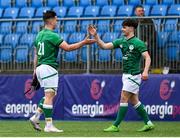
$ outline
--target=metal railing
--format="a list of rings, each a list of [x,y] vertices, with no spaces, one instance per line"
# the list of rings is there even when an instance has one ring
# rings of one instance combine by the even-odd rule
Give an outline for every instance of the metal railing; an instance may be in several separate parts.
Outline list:
[[[152,58],[152,63],[151,70],[156,69],[162,70],[161,69],[166,66],[170,67],[171,71],[176,73],[180,72],[180,37],[178,32],[180,32],[180,24],[178,21],[180,18],[179,16],[168,16],[164,17],[142,17],[146,19],[150,18],[154,19],[156,33],[154,34],[151,33],[153,28],[152,25],[145,24],[140,24],[137,30],[137,36],[141,39],[145,41],[146,40],[147,45]],[[85,46],[75,51],[71,52],[66,52],[60,49],[57,61],[58,61],[60,65],[59,70],[62,73],[122,73],[122,58],[121,51],[117,49],[109,50],[103,50],[98,47],[97,44],[94,44],[90,46]],[[18,49],[23,49],[22,45],[29,45],[21,42],[21,40],[23,35],[33,34],[37,34],[41,27],[36,25],[35,31],[37,32],[33,32],[33,22],[42,20],[39,17],[38,19],[0,19],[0,23],[2,26],[2,22],[11,22],[13,26],[7,26],[7,28],[1,27],[0,34],[2,38],[0,46],[0,53],[1,59],[4,58],[2,52],[4,49],[4,47],[12,47],[10,55],[10,59],[6,61],[0,60],[0,70],[2,74],[7,72],[14,73],[31,73],[33,68],[33,46],[31,43],[28,47],[28,52],[26,60],[22,61],[17,60],[18,53]],[[97,25],[98,32],[102,39],[106,42],[108,41],[106,35],[111,35],[108,37],[112,37],[112,41],[117,38],[121,37],[121,24],[116,24],[116,21],[120,21],[127,17],[98,17],[96,18],[63,18],[59,19],[59,23],[57,27],[56,31],[60,36],[64,37],[64,40],[71,44],[73,38],[72,35],[73,33],[77,33],[81,39],[86,36],[86,32],[81,29],[88,26],[82,26],[82,20],[90,20]],[[28,26],[22,26],[22,30],[27,29],[27,31],[25,34],[21,32],[17,33],[17,23],[21,21],[28,21]],[[71,30],[71,28],[75,28],[75,31],[71,32],[67,32],[67,27],[65,24],[66,21],[77,21],[75,26],[69,26]],[[17,42],[14,40],[5,40],[8,34],[16,34],[18,35]],[[165,19],[177,19],[177,24],[166,24]],[[98,25],[98,20],[109,20],[109,25]],[[8,31],[4,33],[2,31],[2,29]],[[157,22],[158,18],[161,22]],[[64,34],[68,34],[68,37],[64,35]],[[136,16],[131,18],[137,18]]]

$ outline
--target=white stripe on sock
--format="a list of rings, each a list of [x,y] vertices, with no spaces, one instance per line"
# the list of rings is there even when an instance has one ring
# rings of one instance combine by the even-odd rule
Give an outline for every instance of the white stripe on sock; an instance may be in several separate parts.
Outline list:
[[[141,104],[140,100],[135,106],[134,104],[134,108],[137,109]]]
[[[120,106],[127,107],[128,105],[128,103],[120,103]]]

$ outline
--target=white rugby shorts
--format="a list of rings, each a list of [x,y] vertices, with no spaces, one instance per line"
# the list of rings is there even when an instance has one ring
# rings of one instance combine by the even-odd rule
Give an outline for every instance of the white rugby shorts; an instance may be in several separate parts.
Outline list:
[[[52,67],[48,65],[43,64],[39,66],[36,69],[36,73],[38,80],[40,83],[41,87],[44,87],[44,89],[55,89],[53,90],[57,91],[58,83],[58,71]]]
[[[135,75],[127,74],[123,74],[122,78],[123,86],[122,90],[136,94],[139,92],[139,89],[141,81],[141,74]]]

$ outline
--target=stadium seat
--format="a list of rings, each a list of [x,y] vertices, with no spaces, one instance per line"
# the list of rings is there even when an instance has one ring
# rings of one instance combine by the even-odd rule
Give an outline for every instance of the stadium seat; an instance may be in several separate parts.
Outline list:
[[[141,5],[141,0],[128,0],[128,5],[135,5],[133,6]]]
[[[153,19],[153,20],[155,27],[156,31],[161,31],[161,21],[162,23],[161,19]]]
[[[169,44],[178,43],[179,45],[180,41],[180,31],[176,31],[172,32],[169,36],[168,41]]]
[[[164,5],[171,5],[175,4],[175,0],[161,0],[161,4]]]
[[[2,18],[3,14],[3,8],[0,8],[0,18]]]
[[[6,8],[3,15],[3,18],[10,18],[14,19],[18,16],[19,8]]]
[[[6,8],[11,7],[11,0],[0,0],[0,7],[2,8]]]
[[[60,6],[62,7],[55,7],[52,9],[56,12],[57,16],[57,17],[64,18],[66,15],[67,11],[67,7]]]
[[[83,17],[97,17],[99,15],[100,7],[98,6],[89,6],[85,8],[85,11]]]
[[[69,33],[61,33],[59,34],[62,39],[67,42],[69,37]]]
[[[36,12],[34,17],[36,18],[40,18],[41,17],[42,18],[43,17],[43,13],[46,12],[46,11],[52,9],[49,7],[39,7],[41,8],[37,8]]]
[[[28,47],[27,45],[20,45],[15,48],[15,52],[14,59],[15,57],[15,62],[20,63],[28,62],[29,53],[28,55],[29,52]]]
[[[28,0],[16,0],[15,3],[15,7],[21,8],[29,6],[28,5]]]
[[[68,62],[77,62],[78,60],[78,50],[74,50],[74,51],[67,52],[65,51],[63,55],[63,61]]]
[[[0,47],[3,43],[3,39],[4,35],[2,34],[0,34]]]
[[[150,12],[151,6],[147,5],[143,5],[144,9],[144,12],[145,16],[149,16]]]
[[[86,62],[87,62],[88,57],[87,56],[88,54],[87,53],[88,47],[86,46],[85,46],[81,48],[80,51],[80,57],[81,61],[85,63]],[[93,47],[91,46],[89,47],[90,49],[89,48],[90,52],[89,50],[90,54],[90,58],[89,56],[91,62],[92,61],[94,60],[94,54]]]
[[[37,34],[32,34],[28,33],[30,34],[24,34],[20,37],[19,44],[22,45],[26,45],[30,48],[33,47],[36,35]]]
[[[119,37],[119,33],[113,32],[107,32],[102,36],[102,40],[105,42],[111,42]]]
[[[88,7],[86,6],[91,6],[92,4],[92,0],[79,0],[79,6]]]
[[[123,58],[122,53],[122,52],[120,48],[118,48],[114,50],[114,61],[117,62],[121,62],[122,60],[122,56]]]
[[[17,23],[16,21],[15,30],[16,28],[16,33],[21,33],[19,34],[26,33],[28,32],[28,21],[18,21]]]
[[[178,16],[180,15],[180,4],[174,4],[176,5],[172,5],[169,7],[167,15]]]
[[[81,17],[83,13],[84,8],[82,7],[70,7],[67,14],[67,17]]]
[[[113,32],[119,32],[120,33],[121,32],[122,24],[123,20],[115,20],[113,26]]]
[[[45,6],[44,5],[43,0],[31,0],[31,7],[37,8]]]
[[[93,24],[94,24],[93,20],[84,20],[80,21],[80,32],[85,33],[87,33],[87,29],[88,25]]]
[[[111,4],[119,7],[120,6],[125,5],[125,4],[124,0],[112,0],[112,3]]]
[[[81,41],[85,38],[85,33],[72,33],[69,37],[68,43],[71,43],[69,44],[75,43]]]
[[[46,6],[49,7],[56,7],[61,6],[59,4],[59,0],[47,0],[46,2]]]
[[[165,19],[164,24],[163,28],[164,26],[163,30],[167,32],[170,32],[177,31],[177,29],[178,19]]]
[[[78,54],[79,52],[78,51],[80,50],[73,50],[75,51],[66,52],[64,53],[63,60],[66,62],[77,62],[78,58]],[[69,36],[68,43],[70,44],[75,43],[81,41],[85,38],[85,34],[83,33],[73,33]]]
[[[133,5],[123,5],[125,6],[120,6],[117,13],[117,16],[132,16],[133,10]]]
[[[145,0],[144,4],[147,5],[153,6],[154,5],[158,5],[158,0]]]
[[[15,48],[19,42],[20,35],[18,34],[7,34],[4,38],[4,45],[11,45],[13,49],[14,48]]]
[[[169,38],[170,33],[168,32],[159,32],[158,30],[157,34],[158,46],[158,48],[163,48],[167,46],[168,36]]]
[[[42,21],[33,21],[32,24],[32,28],[31,32],[33,33],[37,33],[43,28],[44,24]]]
[[[167,5],[156,5],[152,6],[151,14],[149,15],[154,16],[166,16],[167,10]]]
[[[180,49],[178,44],[172,44],[174,45],[170,44],[172,45],[168,45],[168,47],[166,51],[167,60],[170,61],[176,61],[180,60]]]
[[[5,63],[12,62],[13,48],[11,46],[5,45],[7,46],[1,46],[0,49],[0,61],[1,63]]]
[[[69,7],[67,8],[71,7],[76,6],[75,3],[75,1],[73,0],[63,0],[62,6]]]
[[[97,23],[98,32],[102,33],[109,32],[110,32],[110,20],[98,20]]]
[[[97,56],[98,55],[97,61],[102,62],[107,62],[111,60],[111,50],[107,50],[99,49],[98,52]]]
[[[77,21],[76,20],[70,21],[72,20],[68,21],[64,21],[64,25],[63,32],[70,33],[76,32],[77,28]]]
[[[12,32],[12,22],[1,22],[0,27],[0,33],[3,34],[8,34]]]
[[[95,5],[98,6],[102,7],[103,6],[108,5],[108,0],[96,0],[96,1]]]
[[[25,8],[21,8],[20,12],[18,17],[21,18],[30,18],[34,17],[35,9],[36,8],[30,7],[23,7]]]
[[[101,12],[100,16],[107,16],[114,17],[116,14],[117,6],[103,6]]]

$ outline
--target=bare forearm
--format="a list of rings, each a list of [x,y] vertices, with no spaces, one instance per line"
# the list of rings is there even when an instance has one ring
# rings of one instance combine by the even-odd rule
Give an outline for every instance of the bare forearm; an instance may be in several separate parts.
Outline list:
[[[151,62],[151,58],[150,57],[146,57],[145,62],[144,72],[148,73],[150,66]]]
[[[96,39],[98,46],[99,46],[103,49],[106,49],[105,43],[102,41],[98,34],[97,34],[93,37]]]
[[[34,59],[33,64],[34,66],[33,67],[35,71],[37,64],[37,55],[34,55]]]
[[[84,45],[85,45],[84,41],[80,41],[80,42],[72,44],[69,45],[68,51],[70,51],[75,50],[80,48]]]

